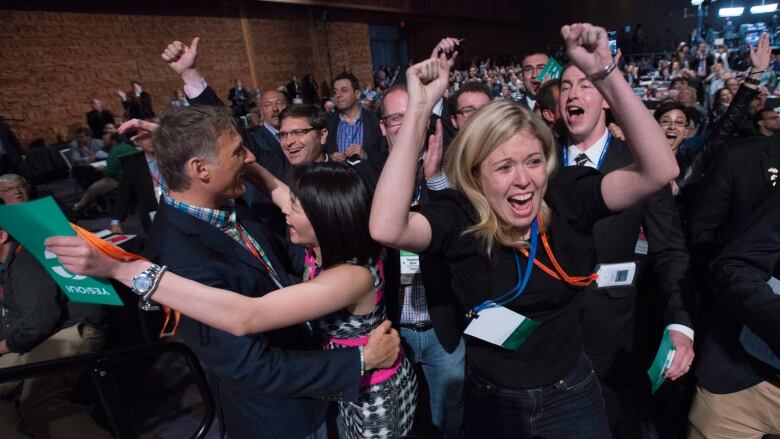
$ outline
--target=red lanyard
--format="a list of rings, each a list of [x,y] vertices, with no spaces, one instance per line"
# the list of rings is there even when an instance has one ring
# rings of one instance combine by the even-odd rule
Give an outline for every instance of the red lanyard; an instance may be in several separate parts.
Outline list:
[[[537,258],[534,259],[534,264],[541,269],[551,277],[557,280],[560,280],[571,285],[581,287],[586,287],[593,283],[599,277],[595,272],[587,276],[571,276],[566,273],[559,264],[552,251],[546,233],[542,231],[541,236],[542,243],[549,258],[553,265],[555,270],[548,267]],[[524,248],[518,249],[524,256],[529,257],[528,250]],[[540,228],[542,228],[542,218],[539,214],[538,219]]]
[[[281,289],[283,287],[278,279],[277,273],[270,264],[270,261],[266,261],[266,259],[259,254],[252,241],[247,234],[243,231],[243,227],[240,226],[240,224],[236,223],[236,229],[238,232],[240,237],[244,243],[246,247],[261,264],[267,271],[276,285]]]

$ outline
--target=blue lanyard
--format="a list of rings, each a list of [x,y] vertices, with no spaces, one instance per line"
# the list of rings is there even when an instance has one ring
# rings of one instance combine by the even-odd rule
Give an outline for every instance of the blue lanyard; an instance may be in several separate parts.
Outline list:
[[[538,221],[535,217],[532,224],[531,231],[530,249],[525,271],[524,276],[518,255],[518,251],[514,252],[517,274],[517,283],[511,290],[495,300],[488,300],[473,308],[471,313],[477,314],[483,309],[502,306],[516,300],[524,291],[529,280],[535,258],[538,239]]]
[[[612,137],[611,133],[608,133],[606,141],[603,149],[600,155],[597,165],[595,169],[600,170],[604,160],[605,155],[611,143]],[[568,147],[565,146],[563,149],[563,167],[568,167]]]

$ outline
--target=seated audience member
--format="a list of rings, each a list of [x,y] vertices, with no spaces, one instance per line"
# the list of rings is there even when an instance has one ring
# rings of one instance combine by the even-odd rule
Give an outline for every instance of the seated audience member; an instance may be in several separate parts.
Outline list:
[[[319,105],[320,103],[320,98],[318,92],[319,87],[318,87],[311,74],[306,74],[304,78],[302,86],[302,99],[304,104]]]
[[[0,304],[0,368],[4,368],[100,351],[105,339],[102,328],[104,319],[102,306],[70,302],[51,277],[30,252],[23,248],[5,231],[0,228],[0,260],[2,264],[0,271],[0,290],[2,297]],[[71,394],[80,377],[79,370],[52,373],[22,380],[0,383],[0,437],[7,439],[36,438],[107,438],[113,437],[95,422],[80,405],[71,402]]]
[[[141,148],[141,152],[133,152],[120,158],[121,171],[117,196],[111,212],[111,230],[115,233],[123,233],[120,223],[126,218],[132,202],[137,202],[142,228],[148,231],[151,224],[152,214],[157,210],[158,202],[164,186],[164,182],[157,163],[155,152],[151,137],[147,136],[142,136],[134,141]],[[135,120],[134,124],[140,125],[146,122]],[[125,125],[125,129],[130,129],[129,125]]]
[[[131,83],[131,89],[128,93],[118,89],[117,93],[120,97],[125,110],[124,114],[125,120],[134,119],[141,119],[145,120],[154,118],[155,114],[152,108],[150,93],[144,91],[140,82],[133,80]]]
[[[709,333],[702,352],[703,360],[697,364],[697,373],[702,379],[697,387],[695,399],[689,415],[689,439],[726,438],[759,438],[780,435],[780,362],[777,357],[780,352],[780,290],[767,284],[769,278],[780,279],[780,191],[776,191],[754,210],[746,213],[744,227],[729,240],[712,263],[710,274],[712,292],[717,304],[716,319]]]
[[[351,73],[345,72],[336,76],[333,81],[333,91],[337,113],[329,117],[327,129],[329,134],[326,145],[326,151],[331,159],[337,161],[348,160],[352,162],[359,160],[368,161],[377,172],[381,171],[386,155],[381,151],[381,142],[382,136],[376,114],[363,109],[360,102],[360,86],[357,78]]]
[[[104,127],[108,124],[114,124],[114,115],[109,111],[104,109],[102,101],[98,99],[93,99],[92,104],[93,109],[86,114],[87,124],[92,133],[92,137],[96,139],[101,139],[104,132]]]
[[[4,174],[0,176],[0,199],[5,204],[13,204],[25,202],[29,200],[29,186],[22,176],[15,174]]]
[[[718,89],[714,96],[712,106],[708,118],[708,125],[713,126],[717,121],[726,111],[734,96],[728,88],[723,87],[723,88]]]
[[[105,159],[109,156],[103,149],[105,145],[101,139],[93,138],[90,129],[81,127],[75,130],[75,138],[70,144],[70,158],[73,166],[84,164],[88,164],[95,161]]]
[[[93,183],[86,189],[81,198],[73,207],[74,210],[79,211],[88,207],[99,197],[108,193],[118,188],[121,175],[121,170],[119,158],[125,155],[133,153],[137,151],[133,146],[123,143],[122,137],[117,133],[103,135],[106,143],[108,151],[108,156],[106,160],[106,166],[102,169],[103,177]]]
[[[293,102],[297,99],[301,99],[301,95],[302,91],[301,85],[297,78],[297,74],[292,74],[290,82],[288,82],[285,88],[286,90],[286,94],[288,101]]]
[[[480,82],[469,82],[460,88],[449,100],[451,119],[452,125],[458,130],[462,129],[468,119],[479,109],[491,102],[491,93],[487,86]]]
[[[326,113],[329,117],[333,114],[335,113],[335,104],[331,99],[327,99],[323,104],[323,108]]]
[[[231,111],[225,107],[195,105],[163,115],[154,137],[157,160],[168,190],[163,196],[148,237],[145,252],[149,259],[190,280],[229,290],[250,298],[265,297],[252,303],[276,303],[274,299],[299,299],[305,297],[279,290],[292,284],[271,244],[272,235],[239,198],[244,190],[240,176],[251,168],[255,157],[243,145]],[[283,318],[275,323],[263,317],[260,323],[280,329],[263,334],[254,330],[270,330],[269,326],[226,331],[226,326],[201,323],[187,317],[182,318],[178,332],[207,368],[222,426],[228,437],[279,438],[324,437],[329,400],[356,401],[361,397],[360,377],[372,370],[391,368],[399,355],[399,338],[387,322],[378,325],[363,347],[322,350],[322,344],[303,323],[315,315],[297,316],[274,305],[269,313],[249,312],[246,317],[272,315]],[[311,289],[332,309],[320,315],[341,309],[361,297],[360,308],[350,308],[357,314],[370,313],[374,305],[374,279],[366,268],[341,263],[351,258],[333,255],[339,268],[361,273],[336,288],[339,294],[356,293],[341,303],[320,295],[319,280],[299,285],[306,290]],[[169,58],[167,48],[163,58],[175,69],[183,70],[193,58],[186,47],[179,58]],[[312,237],[316,234],[311,227],[291,219],[297,226],[295,236]],[[189,304],[206,304],[194,296],[192,288],[176,289]],[[312,302],[304,300],[307,306],[295,305],[285,309],[307,313]],[[290,206],[291,197],[288,191],[273,200]],[[361,246],[368,242],[338,237],[336,241]],[[163,271],[146,271],[146,279],[159,279]],[[318,183],[312,191],[340,187]],[[328,277],[331,261],[323,260],[324,277]],[[305,219],[307,212],[296,203],[296,211]],[[312,221],[325,220],[328,216],[311,214]],[[202,285],[208,297],[215,298],[214,291]],[[221,322],[240,323],[230,312],[230,318]],[[136,294],[153,292],[137,288]],[[332,254],[323,251],[321,255],[329,259]],[[209,305],[200,310],[216,310]],[[331,208],[339,203],[327,202]],[[296,199],[305,199],[302,192]]]
[[[772,136],[777,135],[778,131],[780,131],[780,116],[774,109],[768,108],[763,108],[756,113],[753,120],[758,128],[758,134],[762,136]]]

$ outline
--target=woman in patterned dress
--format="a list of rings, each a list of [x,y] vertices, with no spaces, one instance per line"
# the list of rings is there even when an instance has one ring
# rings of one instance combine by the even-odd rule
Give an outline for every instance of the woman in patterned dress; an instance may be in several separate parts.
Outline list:
[[[382,249],[368,234],[368,221],[371,199],[368,189],[354,169],[346,164],[330,162],[303,165],[293,169],[290,188],[257,164],[252,165],[246,175],[258,188],[265,188],[271,199],[284,211],[290,231],[290,241],[308,246],[306,282],[269,293],[262,297],[252,298],[235,293],[206,286],[169,273],[163,275],[153,299],[207,325],[238,335],[267,331],[317,319],[315,324],[328,338],[325,349],[356,347],[360,349],[367,344],[370,333],[386,319],[386,312],[382,296],[384,284]],[[394,365],[389,369],[365,371],[360,378],[361,392],[356,402],[339,402],[341,419],[347,438],[398,438],[409,433],[413,421],[417,395],[417,381],[410,364],[401,351]],[[74,270],[94,276],[107,277],[116,272],[118,264],[136,264],[139,272],[147,267],[149,262],[122,262],[110,259],[95,250],[91,252],[83,266],[93,267],[88,271],[71,266]],[[129,285],[129,279],[118,280]]]

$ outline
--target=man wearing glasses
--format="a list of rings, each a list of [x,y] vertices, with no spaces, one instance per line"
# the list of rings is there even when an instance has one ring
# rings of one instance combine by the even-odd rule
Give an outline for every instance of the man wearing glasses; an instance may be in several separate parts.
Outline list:
[[[450,104],[451,122],[456,129],[460,129],[469,117],[480,108],[488,104],[491,100],[492,93],[484,83],[476,82],[470,82],[461,87],[450,99]]]
[[[530,110],[534,109],[536,102],[536,97],[539,87],[544,83],[537,80],[538,75],[542,72],[549,59],[547,54],[540,52],[534,52],[525,56],[521,63],[522,67],[522,79],[525,90],[524,98],[519,101],[521,105],[525,106]]]

